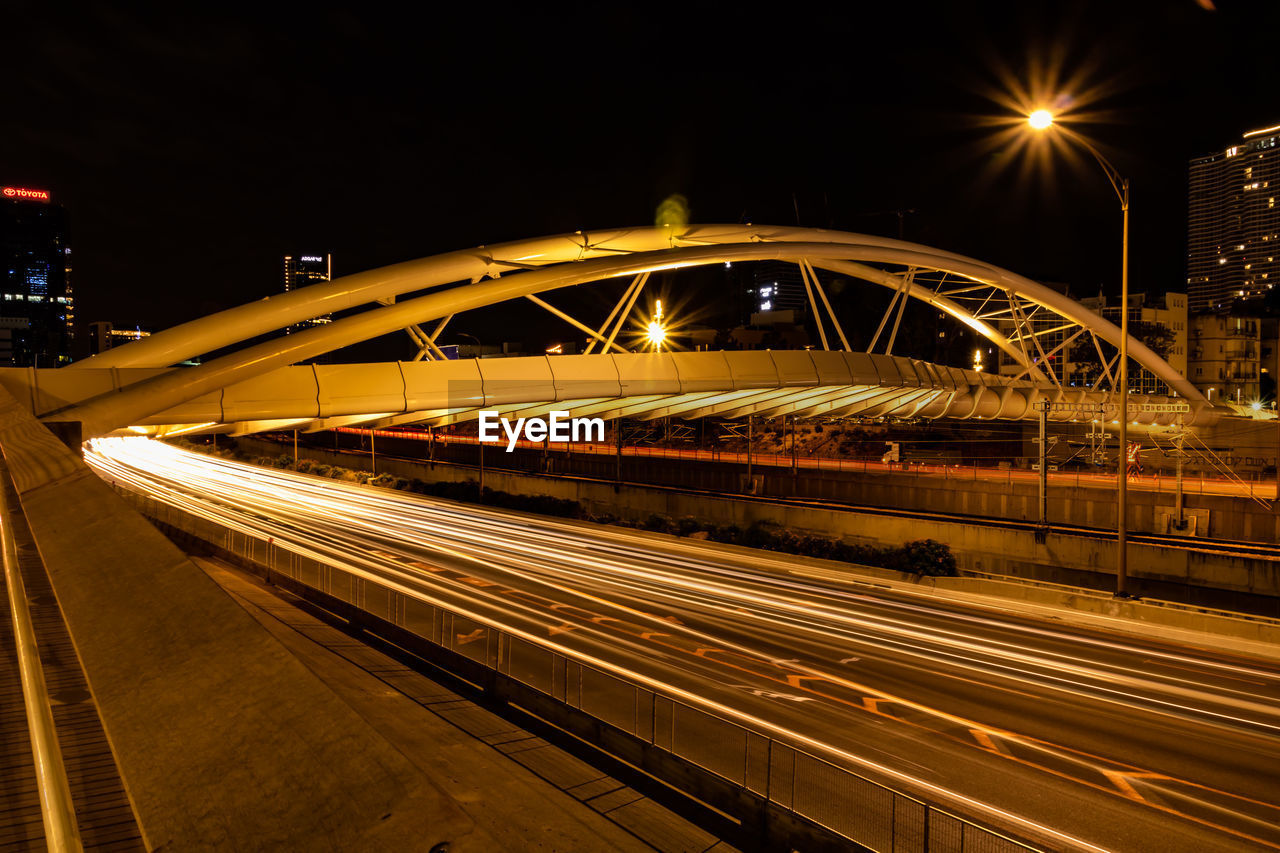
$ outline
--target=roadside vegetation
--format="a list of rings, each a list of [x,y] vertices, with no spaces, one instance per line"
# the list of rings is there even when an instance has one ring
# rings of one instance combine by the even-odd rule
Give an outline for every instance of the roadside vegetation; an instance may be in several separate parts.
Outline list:
[[[956,560],[947,544],[929,539],[908,542],[897,548],[848,543],[829,537],[797,533],[780,525],[758,521],[746,527],[709,524],[692,517],[673,518],[656,514],[639,523],[608,514],[596,515],[586,511],[579,502],[542,495],[522,495],[485,488],[481,491],[476,481],[450,482],[429,482],[323,464],[309,459],[295,460],[291,455],[265,456],[245,454],[232,445],[214,446],[177,438],[173,443],[185,449],[265,467],[299,472],[329,479],[562,518],[569,518],[785,553],[884,568],[921,576],[957,576]]]

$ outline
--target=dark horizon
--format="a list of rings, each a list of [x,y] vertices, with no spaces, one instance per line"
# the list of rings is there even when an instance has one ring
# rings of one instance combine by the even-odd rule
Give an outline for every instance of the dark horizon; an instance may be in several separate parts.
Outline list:
[[[394,19],[329,7],[299,15],[267,10],[250,22],[170,10],[142,13],[87,8],[65,17],[34,3],[7,3],[9,42],[0,183],[47,188],[70,212],[78,318],[160,328],[282,290],[279,256],[294,251],[332,252],[336,276],[444,251],[544,234],[652,223],[656,206],[672,192],[688,197],[692,221],[796,224],[897,236],[901,209],[905,238],[970,255],[1085,294],[1118,286],[1120,215],[1113,193],[1092,160],[1058,161],[1026,177],[1008,148],[983,151],[994,130],[980,119],[1007,112],[991,98],[1002,69],[1011,81],[1044,77],[1043,65],[1102,91],[1088,110],[1107,120],[1081,127],[1133,182],[1133,290],[1185,290],[1186,164],[1280,118],[1269,91],[1277,74],[1266,40],[1280,22],[1280,9],[1179,1],[1133,3],[1118,13],[1102,3],[1020,6],[957,4],[868,11],[834,7],[769,20],[656,10],[582,8],[559,15],[518,9]]]

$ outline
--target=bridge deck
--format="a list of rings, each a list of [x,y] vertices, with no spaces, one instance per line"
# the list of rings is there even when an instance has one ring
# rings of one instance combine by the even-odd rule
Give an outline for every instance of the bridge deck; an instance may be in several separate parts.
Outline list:
[[[15,536],[48,691],[52,700],[54,719],[83,843],[86,850],[119,851],[146,849],[80,665],[24,518],[19,513],[14,519]],[[11,617],[7,609],[7,590],[0,572],[0,598],[6,605],[0,624],[0,780],[0,850],[9,851],[47,849],[15,650]],[[10,506],[18,505],[11,491]]]

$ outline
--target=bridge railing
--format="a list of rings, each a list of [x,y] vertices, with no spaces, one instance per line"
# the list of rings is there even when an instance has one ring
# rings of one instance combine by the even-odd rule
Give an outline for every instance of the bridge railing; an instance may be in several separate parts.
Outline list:
[[[628,737],[642,752],[619,757],[652,767],[655,752],[699,769],[720,781],[719,791],[739,792],[720,803],[728,813],[744,796],[823,828],[862,847],[880,853],[1025,853],[1033,848],[799,748],[776,737],[504,630],[386,587],[346,570],[337,559],[330,563],[293,551],[289,545],[252,529],[252,519],[237,515],[234,529],[150,497],[138,495],[117,487],[146,516],[267,573],[268,578],[283,586],[315,592],[326,603],[355,609],[374,631],[387,628],[403,646],[404,633],[445,653],[466,672],[459,672],[523,707],[564,707]],[[704,788],[695,795],[712,802]]]
[[[62,755],[26,592],[20,565],[13,520],[18,505],[7,466],[0,461],[0,545],[4,584],[7,589],[13,627],[14,643],[36,775],[41,814],[48,849],[58,851],[79,851],[83,848],[68,777]]]

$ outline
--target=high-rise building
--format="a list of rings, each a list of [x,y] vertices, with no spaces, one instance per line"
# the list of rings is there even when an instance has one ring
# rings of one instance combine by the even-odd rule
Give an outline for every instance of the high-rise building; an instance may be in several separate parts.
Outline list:
[[[1259,318],[1233,315],[1201,315],[1191,320],[1190,339],[1190,356],[1187,377],[1211,402],[1234,402],[1238,404],[1249,404],[1260,397],[1261,325]]]
[[[804,314],[807,304],[807,297],[802,276],[798,265],[789,262],[768,260],[751,263],[750,274],[747,285],[748,304],[750,313],[763,313],[781,311],[793,311],[797,317]]]
[[[1216,153],[1193,159],[1190,164],[1187,281],[1190,313],[1227,311],[1235,302],[1259,300],[1280,281],[1280,251],[1276,251],[1280,232],[1280,209],[1275,205],[1280,192],[1280,125],[1245,133],[1243,141]]]
[[[1130,333],[1162,357],[1178,374],[1188,378],[1189,330],[1187,295],[1170,291],[1159,296],[1143,292],[1130,292],[1128,302]],[[1173,393],[1166,383],[1144,367],[1131,362],[1128,378],[1131,393],[1169,395]],[[1121,325],[1121,312],[1119,303],[1100,296],[1079,299],[1081,304],[1097,313],[1117,326]],[[1072,365],[1078,382],[1088,375],[1097,380],[1097,366],[1091,358],[1086,364]]]
[[[11,364],[17,366],[55,367],[70,362],[74,319],[74,306],[70,282],[71,258],[65,209],[52,202],[50,191],[4,185],[0,190],[0,319],[9,321],[0,325],[11,333]]]
[[[284,256],[284,288],[286,292],[317,283],[330,281],[332,277],[332,260],[330,254],[301,254]],[[326,314],[302,322],[289,327],[285,330],[287,334],[332,322],[332,315]]]

